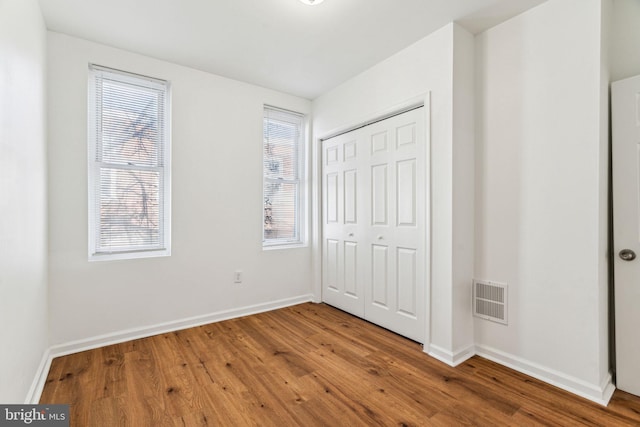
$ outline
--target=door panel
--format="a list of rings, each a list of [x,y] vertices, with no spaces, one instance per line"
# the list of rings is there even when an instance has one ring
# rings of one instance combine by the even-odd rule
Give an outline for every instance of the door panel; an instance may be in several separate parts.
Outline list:
[[[326,263],[327,267],[326,272],[326,283],[328,288],[333,291],[339,291],[340,287],[338,280],[339,276],[339,272],[338,251],[338,247],[339,241],[331,239],[327,239],[325,244],[326,250]]]
[[[327,195],[326,203],[327,211],[327,219],[328,223],[338,223],[338,180],[338,173],[333,173],[328,175],[327,176],[327,189],[326,187]]]
[[[401,248],[397,248],[397,266],[398,312],[416,319],[416,278],[416,256],[417,252],[415,249]]]
[[[624,251],[631,251],[640,257],[640,90],[640,76],[612,83],[612,143],[614,219],[614,229],[615,315],[616,367],[617,387],[623,390],[640,396],[640,342],[637,331],[640,320],[640,264],[639,258],[624,260]]]
[[[372,167],[372,185],[371,189],[372,207],[372,223],[375,225],[387,225],[388,199],[388,191],[387,164],[382,165],[377,165]]]
[[[357,146],[355,141],[349,141],[344,144],[344,159],[346,160],[355,159],[357,155]]]
[[[377,133],[370,136],[371,153],[383,152],[387,151],[387,134],[386,130],[381,132]]]
[[[419,108],[364,127],[349,133],[323,141],[323,155],[328,157],[323,168],[323,193],[324,211],[323,232],[327,259],[323,260],[323,297],[324,301],[417,341],[424,342],[427,309],[425,296],[426,280],[426,177],[425,108]]]
[[[357,224],[357,193],[358,189],[357,184],[357,170],[353,169],[344,172],[344,186],[345,190],[344,194],[345,204],[345,224]]]
[[[388,262],[388,247],[380,245],[372,245],[372,258],[371,263],[372,267],[371,288],[371,303],[379,307],[388,308],[388,276],[387,272]]]
[[[398,162],[396,166],[397,176],[397,187],[396,191],[397,197],[397,226],[416,226],[416,159],[411,159]]]
[[[364,313],[364,303],[362,274],[359,235],[360,222],[359,209],[361,202],[358,161],[358,142],[353,135],[346,134],[323,142],[323,155],[328,158],[323,167],[323,243],[323,301],[349,312],[362,317]]]
[[[345,294],[346,294],[352,297],[358,297],[358,256],[357,257],[358,245],[356,242],[344,241],[344,248]]]
[[[406,125],[397,128],[397,148],[401,148],[403,146],[414,144],[416,143],[416,123],[410,123]]]

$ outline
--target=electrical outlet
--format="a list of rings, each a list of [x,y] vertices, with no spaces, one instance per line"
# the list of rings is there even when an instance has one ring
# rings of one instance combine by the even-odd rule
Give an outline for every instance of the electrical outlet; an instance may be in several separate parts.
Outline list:
[[[242,271],[240,270],[236,270],[234,274],[234,283],[242,283]]]

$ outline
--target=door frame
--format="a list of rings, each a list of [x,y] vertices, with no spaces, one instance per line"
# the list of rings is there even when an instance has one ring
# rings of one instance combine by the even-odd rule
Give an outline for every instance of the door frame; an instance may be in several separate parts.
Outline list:
[[[431,237],[432,231],[431,220],[431,102],[431,92],[425,92],[369,116],[345,124],[322,134],[315,135],[312,130],[310,151],[311,157],[311,237],[312,259],[312,286],[313,302],[322,303],[322,264],[323,248],[322,237],[323,233],[322,184],[322,141],[339,135],[420,107],[424,107],[425,155],[425,200],[423,208],[425,213],[425,236],[423,236],[425,252],[422,260],[425,266],[424,290],[425,296],[425,332],[424,347],[428,348],[430,341],[431,297]]]

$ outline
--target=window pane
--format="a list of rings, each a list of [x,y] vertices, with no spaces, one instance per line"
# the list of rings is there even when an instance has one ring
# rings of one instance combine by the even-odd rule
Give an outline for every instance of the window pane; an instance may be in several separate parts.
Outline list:
[[[297,179],[298,169],[297,161],[298,157],[297,152],[298,148],[299,132],[298,125],[270,119],[265,119],[264,124],[264,155],[263,155],[265,178]]]
[[[99,247],[103,250],[126,247],[132,250],[160,245],[160,219],[159,200],[160,176],[158,172],[101,168],[99,181],[100,231]]]
[[[264,239],[285,239],[289,241],[298,239],[297,228],[298,183],[265,182],[264,201]]]
[[[99,139],[98,161],[117,164],[155,166],[159,165],[159,149],[162,133],[159,127],[159,119],[161,100],[159,94],[155,90],[119,82],[103,80],[101,102],[101,131]]]

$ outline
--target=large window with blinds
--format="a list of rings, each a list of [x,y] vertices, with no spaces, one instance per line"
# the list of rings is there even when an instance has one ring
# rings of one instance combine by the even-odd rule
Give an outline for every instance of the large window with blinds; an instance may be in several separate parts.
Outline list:
[[[170,255],[170,155],[169,84],[165,81],[115,70],[91,64],[89,70],[88,140],[89,204],[89,260],[122,259]]]
[[[303,232],[303,205],[304,155],[304,115],[272,107],[265,106],[263,121],[263,247],[272,247],[302,244],[304,239]]]

